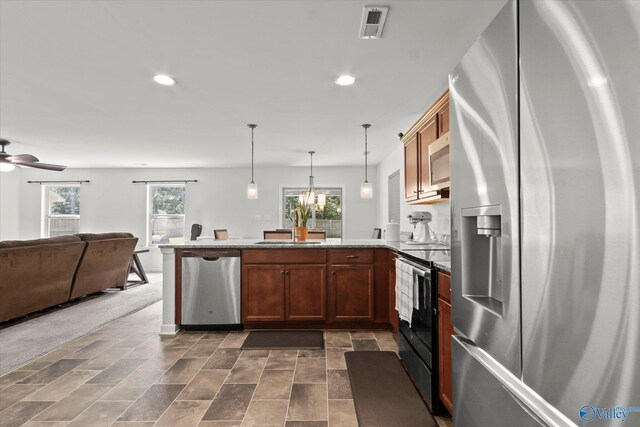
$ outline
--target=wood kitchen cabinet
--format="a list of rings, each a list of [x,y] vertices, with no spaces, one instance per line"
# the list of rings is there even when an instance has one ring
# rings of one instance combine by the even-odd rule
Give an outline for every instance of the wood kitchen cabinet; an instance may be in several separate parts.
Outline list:
[[[375,267],[375,254],[373,249],[337,249],[330,251],[330,266],[331,320],[339,322],[352,321],[374,321]]]
[[[391,309],[395,313],[395,295],[391,303],[389,279],[393,282],[395,292],[395,278],[390,278],[392,258],[388,249],[355,247],[334,249],[244,249],[242,255],[242,278],[241,282],[242,308],[242,321],[248,329],[257,328],[306,328],[310,327],[345,328],[389,328]]]
[[[401,138],[404,145],[405,200],[405,202],[412,203],[433,203],[449,198],[449,179],[450,173],[449,154],[449,95],[447,90]]]
[[[333,320],[338,321],[373,321],[374,287],[374,269],[373,265],[333,265],[331,268],[331,278],[333,302]]]
[[[438,356],[439,388],[439,395],[440,399],[449,412],[453,414],[452,401],[452,336],[455,334],[451,320],[451,310],[450,297],[451,293],[450,284],[450,275],[440,270],[437,275],[438,293]]]
[[[285,302],[286,306],[285,315],[286,320],[295,321],[324,321],[326,318],[326,265],[290,265],[285,267]]]
[[[326,268],[327,256],[326,251],[313,249],[295,250],[268,249],[266,250],[244,250],[242,254],[242,319],[243,323],[303,321],[326,321]]]
[[[242,322],[297,321],[324,321],[326,317],[326,265],[244,265],[243,269],[242,292]]]
[[[405,186],[405,201],[413,201],[418,199],[419,161],[419,152],[418,135],[416,132],[412,137],[404,146],[404,154]]]
[[[285,290],[284,285],[285,265],[244,265],[242,271],[242,322],[283,321],[285,318]]]
[[[389,322],[395,335],[399,334],[398,333],[399,325],[399,318],[398,312],[395,307],[396,297],[396,286],[395,288],[396,280],[396,261],[398,256],[397,252],[389,251]]]

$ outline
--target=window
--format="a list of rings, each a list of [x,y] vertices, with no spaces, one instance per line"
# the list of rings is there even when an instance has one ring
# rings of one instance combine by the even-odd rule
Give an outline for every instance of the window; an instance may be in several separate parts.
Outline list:
[[[343,211],[342,188],[316,188],[315,197],[317,203],[318,194],[324,194],[326,197],[325,207],[321,207],[316,204],[312,207],[312,218],[307,224],[308,228],[318,229],[326,231],[326,238],[341,238],[343,231]],[[293,220],[291,218],[291,212],[299,205],[299,195],[308,189],[300,187],[284,187],[282,194],[282,213],[281,223],[283,228],[294,228]]]
[[[44,230],[43,237],[50,237],[73,234],[79,232],[80,207],[80,197],[79,186],[75,185],[69,185],[65,186],[43,186],[45,206],[43,225]]]
[[[149,220],[148,227],[148,244],[181,243],[185,242],[185,184],[178,185],[148,185],[148,216]]]

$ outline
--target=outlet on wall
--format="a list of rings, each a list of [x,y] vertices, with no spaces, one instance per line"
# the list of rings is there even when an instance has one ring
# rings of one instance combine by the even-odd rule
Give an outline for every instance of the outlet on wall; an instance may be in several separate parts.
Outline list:
[[[271,221],[272,219],[272,215],[265,214],[263,217],[264,221]]]

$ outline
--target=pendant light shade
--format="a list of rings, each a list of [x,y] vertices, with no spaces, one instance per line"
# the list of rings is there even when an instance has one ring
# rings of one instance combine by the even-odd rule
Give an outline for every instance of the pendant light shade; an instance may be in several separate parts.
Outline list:
[[[363,182],[362,184],[361,182],[361,187],[360,192],[361,198],[372,198],[373,192],[372,184],[368,182]]]
[[[258,197],[258,188],[257,184],[256,184],[252,182],[252,183],[247,184],[247,198],[250,199],[257,199]]]
[[[365,153],[364,151],[365,161],[365,180],[361,184],[361,189],[360,194],[361,198],[373,198],[373,189],[372,184],[368,182],[368,151],[367,130],[372,126],[369,124],[361,124],[364,129]]]
[[[317,197],[317,203],[318,207],[322,210],[326,205],[326,194],[322,193],[319,193]]]
[[[258,187],[254,180],[254,129],[258,126],[255,124],[250,124],[246,125],[251,129],[251,182],[247,186],[247,199],[258,199]]]

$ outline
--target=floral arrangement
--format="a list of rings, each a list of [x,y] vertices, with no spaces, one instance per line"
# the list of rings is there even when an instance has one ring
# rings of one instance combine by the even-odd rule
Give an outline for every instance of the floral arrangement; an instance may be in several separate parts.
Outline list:
[[[312,214],[311,211],[311,207],[305,203],[301,203],[295,208],[291,210],[291,219],[296,227],[306,227],[308,221]]]

